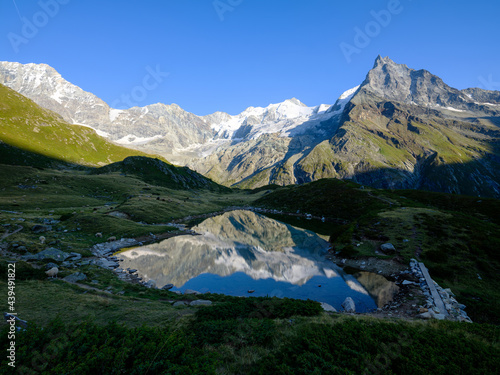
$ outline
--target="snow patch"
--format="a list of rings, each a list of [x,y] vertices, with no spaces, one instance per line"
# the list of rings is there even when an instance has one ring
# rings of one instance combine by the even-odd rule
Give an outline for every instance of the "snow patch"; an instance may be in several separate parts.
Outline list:
[[[115,143],[121,144],[124,145],[139,145],[151,142],[151,141],[164,137],[161,135],[156,135],[152,137],[141,137],[130,134],[129,134],[115,141]]]
[[[464,110],[460,110],[452,107],[446,107],[444,108],[451,111],[460,112],[465,112]]]
[[[113,109],[111,108],[109,112],[109,118],[111,122],[115,121],[118,116],[123,112],[125,111],[123,110],[117,109]]]
[[[358,89],[361,86],[359,85],[355,87],[348,90],[341,94],[341,95],[339,98],[339,100],[349,99],[350,100],[354,94]]]

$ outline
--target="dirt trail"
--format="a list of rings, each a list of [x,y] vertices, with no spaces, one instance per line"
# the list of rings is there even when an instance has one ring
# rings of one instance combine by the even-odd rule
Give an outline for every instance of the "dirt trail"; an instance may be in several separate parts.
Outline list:
[[[10,233],[8,229],[6,231],[2,236],[0,239],[0,241],[24,229],[24,227],[20,225],[18,225],[18,228],[14,231]]]

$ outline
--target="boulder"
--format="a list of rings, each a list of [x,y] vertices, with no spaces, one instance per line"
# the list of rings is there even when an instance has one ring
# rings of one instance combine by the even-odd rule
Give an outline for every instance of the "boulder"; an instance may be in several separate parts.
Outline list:
[[[77,261],[81,259],[82,257],[82,255],[78,253],[74,252],[71,252],[69,257],[71,261]]]
[[[119,266],[119,264],[115,262],[108,260],[104,258],[99,258],[96,263],[100,267],[109,269],[118,268]]]
[[[344,301],[341,306],[343,307],[345,312],[352,313],[356,312],[355,304],[353,299],[351,297],[347,297]]]
[[[48,270],[54,267],[58,267],[58,265],[54,263],[50,262],[46,264],[44,268],[47,270]]]
[[[184,292],[185,295],[192,294],[196,295],[201,293],[198,293],[200,292],[194,290],[188,289],[187,288]]]
[[[424,319],[432,319],[434,314],[432,312],[428,311],[426,312],[424,312],[416,316],[419,318]]]
[[[385,243],[380,246],[381,251],[389,255],[397,253],[396,252],[396,250],[392,243]]]
[[[53,230],[52,229],[52,226],[48,225],[35,224],[31,229],[34,233],[42,233]]]
[[[425,319],[432,319],[443,320],[447,317],[443,314],[439,313],[435,313],[435,312],[431,310],[417,315],[418,318]]]
[[[329,304],[322,302],[321,303],[321,307],[322,307],[324,311],[331,312],[337,312],[337,311],[334,307]]]
[[[417,285],[417,284],[411,281],[407,280],[403,280],[402,285]]]
[[[165,285],[160,289],[165,290],[169,290],[173,288],[175,286],[172,284],[167,284]]]
[[[72,282],[72,283],[84,280],[87,278],[86,275],[80,272],[76,272],[63,278],[64,281]]]
[[[212,305],[212,301],[206,300],[197,300],[193,301],[188,305],[193,306],[207,306]]]
[[[65,261],[69,256],[70,258],[70,254],[62,251],[58,249],[50,247],[30,257],[33,259],[39,260],[50,259],[61,262]]]
[[[151,288],[156,288],[156,281],[152,279],[148,281],[145,284],[146,287]]]
[[[185,306],[186,304],[186,302],[182,301],[178,301],[173,304],[174,307],[181,306]]]

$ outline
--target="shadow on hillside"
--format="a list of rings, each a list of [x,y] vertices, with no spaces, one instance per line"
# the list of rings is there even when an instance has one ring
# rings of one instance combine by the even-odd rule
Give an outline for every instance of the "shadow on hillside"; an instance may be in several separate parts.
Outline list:
[[[84,171],[89,174],[100,174],[119,173],[125,175],[132,175],[149,184],[161,186],[173,189],[184,190],[194,189],[197,190],[207,190],[216,191],[221,193],[230,191],[230,189],[220,185],[192,170],[186,167],[179,167],[169,164],[157,159],[141,156],[130,156],[121,161],[112,163],[101,167],[94,167],[81,165],[50,157],[37,153],[25,150],[0,142],[0,164],[16,166],[25,166],[43,169],[75,170]]]
[[[358,171],[351,179],[359,184],[384,189],[414,189],[481,197],[500,198],[500,149],[494,154],[488,154],[484,158],[465,163],[443,164],[437,153],[426,159],[412,172],[394,168],[381,168],[368,171]]]

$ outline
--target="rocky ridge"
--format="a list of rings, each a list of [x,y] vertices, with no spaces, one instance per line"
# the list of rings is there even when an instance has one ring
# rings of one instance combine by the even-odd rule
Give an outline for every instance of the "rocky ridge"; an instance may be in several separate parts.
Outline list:
[[[476,88],[458,90],[449,86],[438,77],[425,70],[414,70],[380,55],[361,85],[347,91],[332,106],[324,105],[309,108],[295,98],[265,107],[250,107],[235,117],[221,111],[202,117],[184,111],[176,105],[155,104],[141,108],[135,107],[125,110],[112,109],[96,97],[67,82],[55,70],[45,65],[0,62],[0,81],[59,113],[69,120],[91,126],[110,139],[128,146],[163,155],[169,160],[192,168],[217,182],[230,186],[253,188],[273,183],[282,185],[307,182],[325,178],[348,178],[367,185],[383,188],[411,188],[492,197],[500,197],[500,129],[500,93]]]

